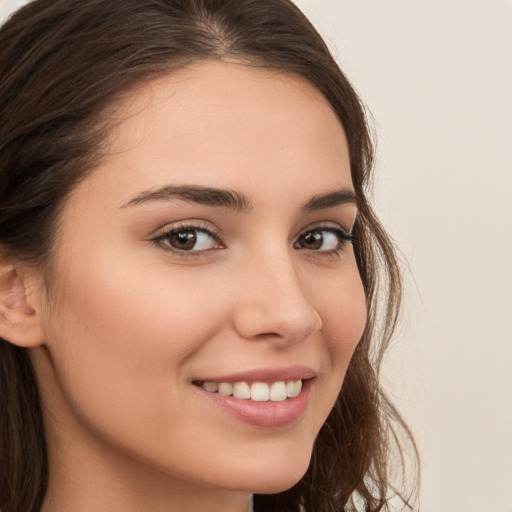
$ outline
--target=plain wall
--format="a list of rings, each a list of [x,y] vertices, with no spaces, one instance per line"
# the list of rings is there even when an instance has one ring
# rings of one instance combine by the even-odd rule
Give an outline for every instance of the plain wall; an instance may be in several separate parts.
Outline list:
[[[297,0],[328,42],[339,62],[374,115],[378,142],[377,186],[375,200],[377,209],[407,260],[404,320],[386,362],[385,383],[415,432],[422,458],[421,512],[512,512],[512,121],[512,2],[508,0],[432,0],[425,2],[406,0]],[[0,19],[23,2],[16,0],[0,0]]]

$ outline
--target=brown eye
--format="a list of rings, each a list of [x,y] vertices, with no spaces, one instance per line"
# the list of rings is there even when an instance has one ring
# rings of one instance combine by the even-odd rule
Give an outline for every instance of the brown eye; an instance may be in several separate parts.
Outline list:
[[[332,228],[319,228],[306,231],[299,236],[295,244],[295,248],[323,252],[335,252],[341,249],[344,243],[351,242],[353,237],[340,229]]]
[[[311,231],[300,236],[298,241],[301,246],[313,250],[317,250],[321,248],[324,242],[324,238],[321,232],[315,231],[317,232]]]
[[[197,240],[196,232],[192,231],[181,231],[179,232],[172,233],[168,236],[169,244],[176,249],[183,250],[192,250],[196,244]]]
[[[202,229],[196,228],[185,228],[181,227],[169,231],[159,236],[154,240],[160,245],[178,251],[198,252],[205,251],[219,247],[220,245],[214,237],[213,235]]]

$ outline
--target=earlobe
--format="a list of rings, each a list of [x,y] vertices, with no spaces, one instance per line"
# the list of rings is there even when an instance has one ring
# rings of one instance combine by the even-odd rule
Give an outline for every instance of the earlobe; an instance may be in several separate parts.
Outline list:
[[[0,261],[0,337],[13,344],[23,347],[34,347],[42,344],[44,339],[40,315],[40,305],[34,303],[33,297],[29,297],[26,277],[20,269],[11,264]]]

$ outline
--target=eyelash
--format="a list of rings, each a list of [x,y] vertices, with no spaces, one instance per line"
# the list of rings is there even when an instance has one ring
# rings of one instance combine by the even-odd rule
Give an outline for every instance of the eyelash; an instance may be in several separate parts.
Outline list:
[[[302,231],[294,243],[294,248],[301,249],[305,249],[316,254],[328,256],[333,256],[337,255],[349,244],[353,244],[355,239],[354,230],[350,233],[346,231],[338,226],[327,226],[315,226]],[[332,234],[336,237],[337,241],[336,247],[330,250],[324,251],[313,249],[309,249],[306,247],[299,247],[297,246],[299,239],[312,234],[321,234],[323,233],[328,233]],[[320,240],[317,238],[312,240],[315,241]],[[325,241],[325,234],[323,237],[323,241]]]
[[[202,226],[199,224],[181,224],[170,227],[163,232],[152,239],[151,242],[160,247],[172,252],[181,257],[192,258],[199,257],[204,253],[209,251],[209,249],[203,250],[193,250],[179,249],[174,247],[169,243],[165,243],[171,236],[180,234],[181,233],[200,233],[205,234],[212,239],[215,243],[219,245],[218,249],[222,249],[224,248],[223,244],[219,241],[220,234],[212,230],[211,227]]]
[[[224,249],[225,247],[219,240],[220,234],[207,227],[196,224],[181,224],[176,226],[171,227],[152,239],[151,242],[157,246],[174,253],[181,257],[189,258],[200,257],[211,250],[216,249]],[[304,249],[316,254],[324,256],[333,256],[337,255],[343,250],[346,245],[354,243],[355,237],[354,233],[355,227],[350,234],[339,226],[326,225],[322,226],[314,226],[306,229],[301,232],[296,239],[293,246],[297,249]],[[171,236],[180,234],[181,233],[196,233],[195,242],[197,242],[197,233],[206,234],[218,247],[210,249],[195,250],[179,249],[173,246],[169,243],[165,243]],[[336,247],[330,250],[309,249],[305,247],[298,246],[300,239],[308,235],[326,233],[332,234],[336,237],[338,242]],[[324,236],[322,243],[326,240]],[[319,240],[317,237],[313,242]]]

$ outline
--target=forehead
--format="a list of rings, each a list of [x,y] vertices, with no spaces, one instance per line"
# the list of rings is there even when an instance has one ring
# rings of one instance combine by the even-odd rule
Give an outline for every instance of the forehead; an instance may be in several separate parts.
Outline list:
[[[113,143],[116,139],[115,135],[121,135],[123,139],[137,124],[140,128],[144,122],[153,123],[162,109],[172,108],[173,115],[169,122],[180,121],[180,131],[187,127],[183,122],[188,118],[192,124],[199,117],[203,123],[210,121],[209,116],[214,116],[217,123],[227,126],[234,121],[238,126],[244,121],[243,114],[251,114],[244,120],[257,128],[261,123],[267,125],[269,112],[282,116],[288,112],[289,119],[298,115],[310,125],[319,121],[323,126],[328,116],[330,123],[324,127],[330,131],[335,125],[337,129],[343,131],[341,126],[328,101],[314,85],[303,77],[286,71],[234,61],[204,60],[178,69],[161,78],[138,84],[118,98],[115,109],[108,114],[122,121],[113,132]],[[165,114],[171,113],[167,109]]]
[[[268,182],[270,193],[279,188],[274,181],[280,176],[290,192],[296,187],[298,193],[304,195],[304,185],[308,185],[312,195],[334,189],[351,187],[350,168],[346,138],[341,124],[325,97],[307,80],[291,73],[234,62],[204,61],[183,68],[166,76],[140,85],[123,95],[110,112],[114,127],[106,143],[107,157],[100,170],[104,180],[112,176],[111,188],[120,197],[131,185],[132,193],[153,187],[165,186],[171,182],[176,185],[195,183],[205,186],[241,189],[250,197],[253,189],[261,189]],[[119,198],[120,202],[126,203],[126,197]]]

